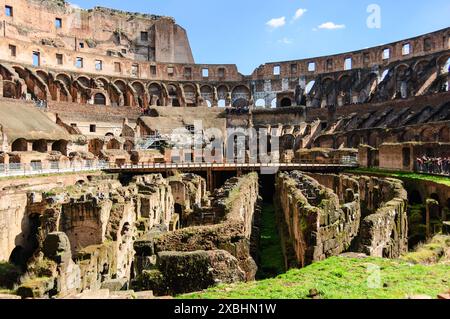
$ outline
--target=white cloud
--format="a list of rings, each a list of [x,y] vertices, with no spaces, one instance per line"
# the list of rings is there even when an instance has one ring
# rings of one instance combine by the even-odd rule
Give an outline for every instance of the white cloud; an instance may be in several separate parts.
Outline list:
[[[286,37],[285,37],[277,42],[288,45],[293,44],[294,41],[293,40]]]
[[[274,18],[268,21],[266,24],[267,25],[272,28],[278,28],[284,26],[286,23],[286,17],[282,16],[284,17],[276,18]]]
[[[81,9],[81,6],[78,5],[74,3],[69,2],[69,6],[73,8],[74,9]]]
[[[344,29],[346,26],[343,24],[336,24],[333,22],[327,22],[318,26],[319,29],[325,29],[329,30]]]
[[[296,20],[300,19],[307,11],[307,9],[303,9],[301,8],[297,10],[293,19]]]

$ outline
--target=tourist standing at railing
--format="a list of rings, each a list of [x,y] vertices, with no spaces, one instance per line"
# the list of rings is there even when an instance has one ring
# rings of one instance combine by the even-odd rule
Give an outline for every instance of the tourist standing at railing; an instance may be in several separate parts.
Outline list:
[[[420,172],[432,174],[446,175],[450,175],[450,157],[441,157],[433,158],[424,156],[416,159],[416,170]]]

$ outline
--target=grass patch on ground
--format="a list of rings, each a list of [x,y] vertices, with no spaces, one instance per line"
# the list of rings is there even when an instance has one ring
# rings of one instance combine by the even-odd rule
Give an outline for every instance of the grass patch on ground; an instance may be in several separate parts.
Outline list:
[[[447,256],[448,252],[450,252],[450,236],[437,235],[431,240],[428,243],[419,245],[414,252],[411,252],[402,257],[403,260],[413,263],[418,264],[428,264],[442,262],[447,262],[450,267],[450,262],[446,261],[450,256]]]
[[[264,204],[262,209],[261,228],[260,255],[260,264],[257,276],[258,279],[263,279],[275,277],[285,272],[283,260],[284,259],[281,247],[281,240],[278,232],[274,205]]]
[[[277,278],[247,283],[242,283],[231,285],[222,285],[197,293],[180,296],[177,298],[192,299],[309,299],[310,289],[316,289],[320,294],[321,298],[326,299],[403,299],[413,295],[428,295],[434,298],[441,293],[447,292],[450,288],[450,265],[438,264],[430,266],[422,265],[413,265],[404,261],[375,258],[356,259],[343,257],[333,257],[324,261],[316,263],[302,269],[291,270]],[[370,288],[369,282],[376,282],[377,274],[369,271],[373,267],[380,269],[380,281],[376,288]]]
[[[396,178],[402,178],[416,180],[429,181],[448,186],[450,186],[450,177],[430,175],[428,174],[423,174],[406,172],[394,171],[387,171],[371,168],[367,168],[365,169],[354,169],[346,171],[347,173],[362,174],[369,174],[379,175]]]

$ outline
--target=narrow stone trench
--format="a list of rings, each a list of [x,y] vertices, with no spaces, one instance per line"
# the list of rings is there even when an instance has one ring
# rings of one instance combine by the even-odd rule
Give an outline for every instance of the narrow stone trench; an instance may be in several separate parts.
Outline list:
[[[260,175],[260,194],[262,198],[260,229],[259,260],[258,271],[256,278],[258,280],[273,278],[285,272],[284,262],[284,258],[281,245],[281,239],[278,227],[275,207],[274,203],[275,187],[275,175]]]
[[[263,202],[262,206],[261,223],[260,253],[259,267],[256,279],[259,280],[275,277],[285,272],[284,265],[284,259],[281,246],[281,240],[277,226],[274,203],[267,202]]]

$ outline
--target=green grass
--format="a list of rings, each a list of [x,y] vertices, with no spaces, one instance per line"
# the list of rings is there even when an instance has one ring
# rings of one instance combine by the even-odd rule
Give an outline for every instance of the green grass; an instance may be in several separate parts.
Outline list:
[[[365,169],[356,169],[348,170],[347,173],[362,174],[372,174],[379,175],[396,178],[402,178],[416,180],[429,181],[448,186],[450,186],[450,178],[448,177],[431,175],[427,174],[423,174],[407,172],[393,171],[387,171],[376,169],[370,168]]]
[[[450,251],[450,236],[437,235],[431,240],[428,243],[419,245],[415,251],[409,253],[402,257],[403,260],[413,263],[418,264],[427,264],[436,263],[446,259],[450,257],[450,256],[446,256],[446,251]]]
[[[438,264],[432,266],[420,265],[412,265],[404,261],[376,258],[356,259],[341,257],[333,257],[326,260],[301,269],[292,270],[276,278],[253,282],[218,286],[202,292],[181,296],[181,298],[192,299],[309,299],[310,289],[317,289],[322,299],[403,299],[413,295],[428,295],[434,298],[441,293],[447,292],[450,288],[450,265]],[[368,283],[378,277],[369,272],[370,265],[380,268],[380,282],[375,288],[371,288]]]
[[[265,204],[262,209],[261,235],[260,250],[260,264],[257,276],[258,279],[263,279],[275,277],[285,272],[284,265],[284,259],[281,247],[281,239],[277,227],[275,209],[273,205]]]

